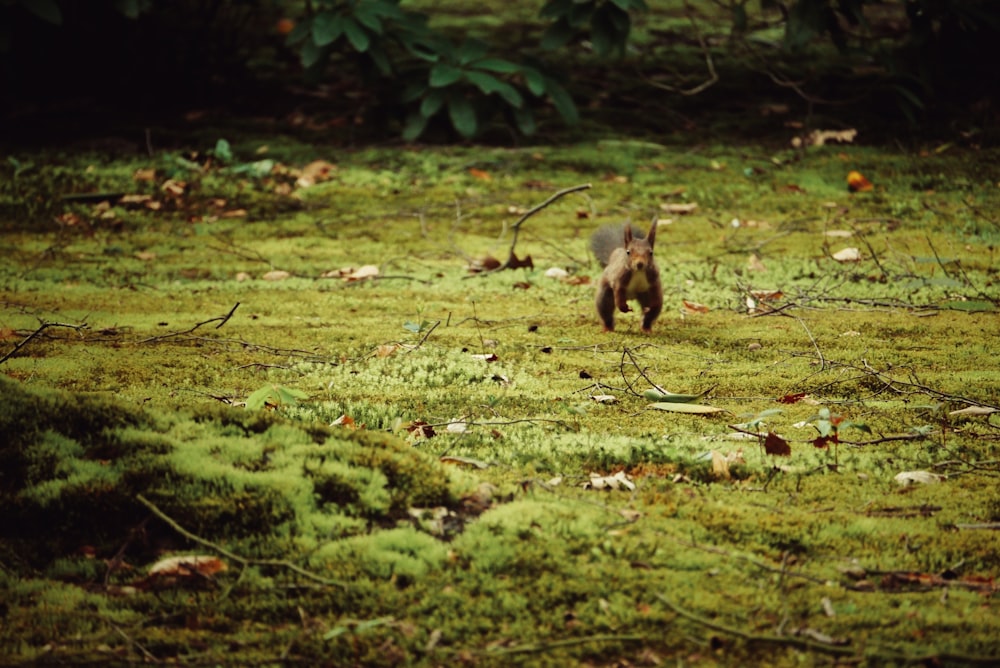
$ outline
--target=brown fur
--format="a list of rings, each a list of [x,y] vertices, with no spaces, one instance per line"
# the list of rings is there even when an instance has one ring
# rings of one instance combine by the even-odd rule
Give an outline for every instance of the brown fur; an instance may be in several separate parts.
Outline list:
[[[648,333],[662,309],[663,297],[660,274],[653,255],[657,222],[654,220],[646,237],[634,235],[630,224],[626,224],[621,232],[617,233],[614,228],[603,228],[597,231],[592,238],[592,248],[597,256],[606,266],[598,284],[596,303],[597,310],[606,331],[614,331],[614,309],[626,313],[632,310],[628,304],[629,300],[636,300],[642,308],[643,314],[642,330]]]

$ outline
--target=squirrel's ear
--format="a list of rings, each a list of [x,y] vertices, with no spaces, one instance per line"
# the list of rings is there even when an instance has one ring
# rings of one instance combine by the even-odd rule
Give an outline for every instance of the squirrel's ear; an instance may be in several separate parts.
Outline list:
[[[655,236],[658,224],[658,218],[654,216],[650,227],[649,232],[646,238],[650,246],[653,247],[655,242]]]
[[[624,226],[624,240],[626,246],[631,243],[633,239],[633,235],[632,231],[631,224],[627,222]]]

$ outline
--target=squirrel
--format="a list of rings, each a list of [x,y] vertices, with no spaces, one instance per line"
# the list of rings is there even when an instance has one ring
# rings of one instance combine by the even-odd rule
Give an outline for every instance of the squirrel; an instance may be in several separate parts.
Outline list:
[[[633,232],[630,224],[605,226],[598,229],[591,237],[591,248],[600,263],[605,267],[597,287],[596,308],[604,326],[604,331],[614,331],[614,313],[616,308],[624,313],[631,311],[627,301],[634,299],[641,305],[643,313],[642,331],[649,333],[654,322],[662,310],[663,294],[659,270],[652,255],[658,221],[654,218],[647,235]]]

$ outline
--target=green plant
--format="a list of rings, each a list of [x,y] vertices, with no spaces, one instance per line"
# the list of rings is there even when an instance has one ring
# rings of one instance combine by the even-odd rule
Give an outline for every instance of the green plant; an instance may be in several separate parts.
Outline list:
[[[581,30],[589,25],[590,40],[596,54],[602,57],[620,56],[624,55],[625,47],[631,28],[630,11],[644,11],[648,9],[645,0],[548,0],[539,13],[543,18],[554,19],[542,38],[542,47],[548,49],[561,48],[571,41]]]
[[[418,67],[413,76],[421,78],[405,90],[403,100],[414,107],[407,116],[403,132],[404,139],[414,140],[422,134],[435,116],[446,113],[453,127],[463,138],[474,137],[482,128],[485,120],[499,111],[505,113],[521,133],[531,136],[536,128],[536,119],[527,98],[549,98],[565,122],[573,125],[578,119],[577,109],[570,96],[560,83],[536,66],[519,64],[500,58],[489,57],[487,44],[470,38],[457,47],[447,42],[439,42],[437,54],[423,54],[427,67]]]

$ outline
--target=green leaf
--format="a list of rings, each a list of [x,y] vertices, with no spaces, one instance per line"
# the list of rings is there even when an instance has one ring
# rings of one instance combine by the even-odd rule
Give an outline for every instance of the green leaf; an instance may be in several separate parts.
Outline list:
[[[402,133],[402,137],[405,141],[410,142],[414,141],[423,133],[427,126],[428,118],[416,111],[410,113],[405,121]]]
[[[57,4],[54,0],[20,0],[19,4],[25,9],[39,18],[49,23],[56,25],[62,25],[62,14]]]
[[[312,40],[316,46],[325,46],[334,43],[343,34],[344,28],[344,22],[340,16],[330,11],[325,11],[316,15],[312,22]]]
[[[599,17],[600,11],[594,15],[594,19],[591,26],[591,41],[595,53],[602,58],[607,58],[617,51],[618,35],[612,24],[608,21]]]
[[[470,138],[475,135],[478,128],[476,113],[471,103],[464,97],[460,95],[452,95],[448,101],[449,114],[452,124],[456,131],[465,138]]]
[[[462,45],[458,52],[458,62],[462,65],[466,65],[473,61],[484,58],[488,52],[489,48],[487,44],[481,41],[473,39],[467,39]]]
[[[428,119],[435,115],[442,107],[446,100],[447,96],[443,90],[436,89],[429,92],[422,100],[420,108],[420,114]]]
[[[947,301],[940,304],[940,308],[968,312],[992,312],[996,310],[995,305],[990,302],[984,301]]]
[[[572,9],[574,3],[573,0],[551,0],[541,7],[539,14],[539,18],[556,19],[568,15]]]
[[[574,32],[566,18],[561,18],[546,29],[541,41],[541,48],[548,50],[553,50],[558,49],[566,45],[574,35]]]
[[[522,108],[514,110],[514,118],[520,132],[526,136],[531,136],[536,132],[537,126],[535,118],[533,113],[529,107],[526,106]]]
[[[292,46],[304,40],[309,37],[312,29],[311,21],[301,21],[295,25],[295,26],[285,39],[286,46]]]
[[[525,66],[522,70],[527,87],[532,94],[538,97],[543,96],[547,90],[546,78],[536,69]]]
[[[366,27],[376,34],[383,35],[383,27],[378,6],[378,3],[366,2],[358,2],[355,6],[354,17],[360,24]]]
[[[725,412],[725,409],[706,405],[686,403],[659,402],[650,404],[649,407],[658,410],[672,412],[694,414],[710,414],[714,413]]]
[[[213,152],[214,156],[223,162],[227,163],[232,162],[234,156],[229,142],[225,138],[220,138],[217,142]]]
[[[648,390],[643,393],[644,398],[650,401],[656,402],[677,403],[689,403],[705,396],[709,390],[703,392],[698,394],[680,394],[667,392],[663,392],[656,390]]]
[[[502,81],[490,74],[478,71],[470,70],[465,73],[465,77],[482,91],[487,94],[497,93],[511,106],[515,108],[520,108],[523,104],[523,99],[519,92],[511,85]]]
[[[319,47],[311,40],[307,40],[303,44],[300,50],[300,59],[304,68],[308,69],[317,63],[323,55],[323,50]]]
[[[429,81],[431,86],[436,88],[449,86],[460,80],[463,74],[462,70],[454,66],[447,63],[436,63],[430,72]]]
[[[375,64],[379,71],[384,76],[390,76],[392,73],[392,65],[390,60],[384,49],[378,43],[374,43],[369,47],[368,54]]]
[[[546,89],[551,99],[553,104],[560,115],[567,124],[574,125],[579,122],[579,114],[575,104],[566,90],[557,82],[550,78],[546,78]]]
[[[370,44],[370,37],[367,31],[351,17],[345,17],[343,20],[343,30],[348,40],[357,51],[363,53],[367,50]]]
[[[413,81],[405,87],[401,96],[401,100],[407,103],[422,99],[430,89],[426,84],[418,81]]]
[[[484,58],[471,63],[472,66],[478,69],[504,74],[510,74],[517,73],[522,71],[522,66],[516,63],[507,60],[494,58]]]
[[[275,165],[275,161],[271,159],[266,159],[258,161],[236,165],[226,171],[228,171],[234,174],[244,174],[256,178],[262,178],[270,175]]]
[[[130,19],[137,19],[142,14],[148,11],[152,8],[152,0],[116,0],[115,4],[119,12]]]
[[[745,33],[748,28],[748,18],[745,6],[741,4],[737,4],[732,7],[732,28],[735,33]]]

